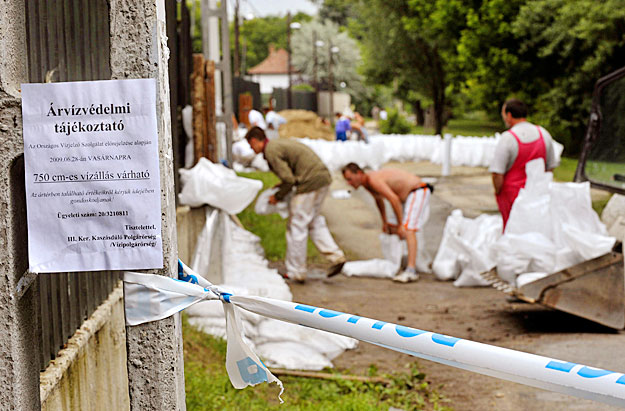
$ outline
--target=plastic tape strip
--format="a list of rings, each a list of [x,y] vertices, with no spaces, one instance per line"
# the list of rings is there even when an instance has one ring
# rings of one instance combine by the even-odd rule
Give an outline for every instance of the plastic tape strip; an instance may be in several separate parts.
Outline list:
[[[129,325],[133,325],[164,318],[200,301],[208,299],[220,299],[227,305],[226,299],[233,305],[264,316],[354,338],[390,349],[459,368],[523,384],[618,406],[625,407],[625,378],[624,374],[471,341],[322,308],[262,297],[227,295],[205,280],[201,280],[204,285],[160,276],[132,273],[125,273],[126,318]],[[243,348],[246,356],[253,358],[255,372],[240,375],[244,382],[252,384],[272,379],[263,363]],[[187,266],[181,266],[181,271],[196,275]],[[239,366],[244,371],[250,367]],[[255,378],[262,374],[263,378]]]

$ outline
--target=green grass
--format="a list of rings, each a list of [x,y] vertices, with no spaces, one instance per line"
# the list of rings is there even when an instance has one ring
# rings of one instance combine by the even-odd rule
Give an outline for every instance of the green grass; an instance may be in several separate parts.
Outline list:
[[[268,215],[257,215],[254,211],[255,201],[244,210],[237,215],[245,228],[261,238],[261,245],[265,251],[266,258],[270,261],[277,261],[284,260],[285,256],[286,244],[285,234],[286,230],[286,221],[276,214]],[[249,173],[239,173],[239,176],[263,181],[263,190],[270,188],[278,184],[280,180],[272,172],[253,172]],[[308,242],[308,258],[309,262],[320,262],[324,261],[323,257],[318,252],[310,240]]]
[[[226,342],[199,331],[189,324],[183,313],[184,359],[187,409],[191,411],[212,410],[341,410],[388,410],[391,406],[407,410],[451,410],[446,404],[447,400],[441,397],[425,380],[425,375],[419,372],[416,362],[408,365],[406,372],[386,376],[390,381],[389,385],[341,380],[326,380],[296,377],[280,377],[284,385],[285,391],[282,396],[285,403],[280,406],[278,398],[279,388],[274,384],[261,384],[241,390],[234,389],[229,381],[225,368]],[[376,375],[376,369],[372,365],[370,375]]]
[[[497,132],[501,132],[505,130],[505,128],[501,122],[485,120],[483,119],[472,119],[460,118],[458,119],[450,119],[447,125],[443,129],[444,134],[449,133],[453,135],[468,136],[493,136]],[[427,129],[422,126],[413,126],[413,134],[434,134],[434,129]]]

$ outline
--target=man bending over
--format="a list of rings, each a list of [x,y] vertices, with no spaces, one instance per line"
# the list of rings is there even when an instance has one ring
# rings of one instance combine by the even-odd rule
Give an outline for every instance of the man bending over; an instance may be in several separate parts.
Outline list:
[[[398,235],[407,242],[408,254],[407,268],[393,278],[394,281],[407,282],[419,280],[416,272],[417,242],[416,232],[422,228],[429,216],[429,201],[433,187],[423,182],[419,177],[398,169],[387,169],[365,172],[355,163],[350,163],[342,169],[343,176],[350,185],[355,188],[362,186],[368,190],[373,196],[382,218],[382,230],[387,233]],[[395,215],[397,224],[390,224],[387,218],[383,199],[389,200]]]
[[[271,170],[281,181],[278,192],[269,198],[269,203],[274,204],[284,199],[294,188],[295,192],[288,204],[289,217],[287,224],[286,238],[287,244],[285,264],[287,270],[286,277],[299,282],[304,282],[306,277],[307,240],[309,236],[318,250],[333,264],[328,271],[328,275],[339,274],[346,259],[343,252],[335,242],[327,226],[325,218],[320,214],[322,204],[328,192],[332,180],[330,172],[316,154],[307,146],[293,139],[282,139],[268,140],[263,130],[254,126],[245,136],[255,153],[262,153],[267,161]]]

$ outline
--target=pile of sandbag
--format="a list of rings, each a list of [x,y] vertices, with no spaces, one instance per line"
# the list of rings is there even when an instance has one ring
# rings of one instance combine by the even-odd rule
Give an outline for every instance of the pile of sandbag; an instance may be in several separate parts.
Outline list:
[[[307,138],[303,136],[298,140],[311,148],[331,171],[337,171],[350,162],[354,162],[363,168],[378,169],[384,164],[390,161],[406,162],[411,161],[429,161],[439,165],[443,162],[444,148],[444,140],[438,136],[428,135],[375,135],[370,137],[368,144],[362,141],[348,141],[342,142],[329,139]],[[451,166],[487,167],[491,164],[500,135],[498,133],[493,137],[472,137],[456,136],[452,138],[451,159]],[[249,164],[253,158],[251,148],[244,142],[237,142],[235,158],[244,158]],[[559,161],[563,149],[562,145],[554,141],[556,161]],[[254,167],[261,169],[268,169],[262,158],[256,158]],[[281,136],[283,129],[288,123],[280,127]]]
[[[224,167],[207,161],[184,173],[184,186],[180,198],[181,202],[192,205],[209,204],[222,209],[207,209],[206,223],[198,239],[190,267],[205,278],[210,278],[209,272],[219,266],[222,281],[219,287],[235,295],[251,295],[292,301],[292,295],[287,284],[275,269],[269,268],[258,237],[235,224],[224,209],[241,211],[253,200],[261,185],[237,176],[230,170],[224,171]],[[332,366],[331,360],[346,349],[354,348],[357,344],[356,340],[267,318],[242,310],[241,315],[242,328],[248,343],[268,366],[292,369],[318,370]],[[225,318],[221,301],[204,301],[186,309],[191,324],[212,335],[226,338]],[[221,250],[215,259],[215,249]]]
[[[280,126],[278,131],[281,138],[303,138],[329,140],[335,140],[335,135],[333,129],[329,123],[324,123],[322,118],[312,111],[302,110],[283,110],[278,113],[288,121]]]
[[[501,236],[501,217],[483,215],[473,220],[464,218],[459,210],[454,211],[447,221],[439,250],[433,264],[433,271],[436,277],[442,280],[456,279],[454,284],[458,286],[488,285],[478,274],[496,267],[498,276],[516,287],[519,281],[529,281],[518,277],[530,272],[533,280],[610,252],[615,243],[615,238],[608,235],[606,228],[592,208],[589,183],[555,183],[551,172],[544,172],[544,163],[541,158],[526,164],[527,181],[525,188],[521,190],[512,208],[505,232]]]

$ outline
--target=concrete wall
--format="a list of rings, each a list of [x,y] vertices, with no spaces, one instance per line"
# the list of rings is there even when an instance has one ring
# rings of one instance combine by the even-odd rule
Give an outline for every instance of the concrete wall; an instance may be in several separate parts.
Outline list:
[[[9,410],[33,410],[39,407],[38,353],[39,349],[38,301],[39,297],[37,287],[26,281],[27,262],[27,243],[24,177],[20,83],[27,81],[27,62],[24,0],[5,0],[0,3],[0,376],[0,408]]]
[[[41,409],[45,411],[96,410],[129,410],[128,378],[126,364],[126,338],[122,287],[119,285],[108,298],[81,327],[67,343],[66,348],[62,349],[44,372],[40,376]]]
[[[341,92],[332,92],[333,98],[333,111],[342,113],[344,109],[349,107],[351,103],[351,97],[349,94]],[[330,113],[330,93],[327,91],[320,91],[319,94],[318,107],[318,111],[319,115],[325,117],[334,118],[334,113]]]
[[[206,222],[206,213],[216,210],[209,206],[205,206],[197,208],[191,208],[188,206],[182,206],[177,209],[176,221],[177,219],[178,242],[179,258],[186,264],[191,267],[193,257],[198,240],[198,236],[201,234]],[[207,234],[210,238],[211,245],[210,250],[204,250],[209,256],[211,262],[206,272],[200,272],[201,275],[214,284],[221,284],[223,280],[223,247],[222,249],[225,223],[224,219],[229,218],[225,213],[219,212],[217,218],[212,221],[212,229]]]
[[[138,78],[154,78],[157,83],[157,100],[156,105],[159,142],[159,159],[161,190],[161,228],[164,268],[152,272],[164,276],[177,277],[177,261],[178,257],[175,218],[175,195],[171,128],[168,65],[169,51],[167,44],[164,0],[111,0],[110,5],[110,21],[111,73],[113,79]],[[127,358],[130,404],[132,410],[186,410],[185,398],[181,322],[180,315],[176,314],[165,319],[127,328]]]

